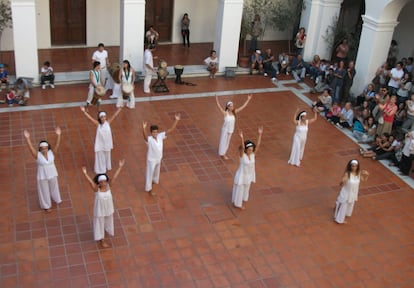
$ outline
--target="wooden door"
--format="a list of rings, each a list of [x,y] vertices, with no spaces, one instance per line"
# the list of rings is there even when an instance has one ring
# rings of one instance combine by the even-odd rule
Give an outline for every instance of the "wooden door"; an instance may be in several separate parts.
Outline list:
[[[155,30],[159,33],[159,41],[163,42],[167,42],[171,41],[172,31],[172,16],[174,4],[174,0],[146,0],[146,6],[145,27],[147,30],[149,26],[153,25]]]
[[[49,0],[50,8],[51,39],[51,45],[75,45],[86,44],[86,0]]]

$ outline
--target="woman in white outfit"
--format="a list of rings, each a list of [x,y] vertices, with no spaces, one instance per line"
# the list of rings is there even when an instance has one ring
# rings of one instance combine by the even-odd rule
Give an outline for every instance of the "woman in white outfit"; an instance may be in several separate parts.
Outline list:
[[[314,109],[314,118],[308,120],[306,117],[307,113],[305,111],[301,111],[298,115],[299,108],[295,112],[293,119],[293,122],[296,126],[295,134],[294,134],[292,147],[290,157],[288,163],[295,166],[300,167],[301,160],[302,160],[307,137],[308,129],[308,124],[313,123],[317,118],[317,113]]]
[[[62,202],[57,178],[58,174],[54,161],[55,157],[50,145],[47,141],[42,140],[39,144],[38,152],[31,143],[29,131],[24,130],[24,136],[26,140],[28,148],[34,159],[36,159],[38,165],[37,178],[38,194],[39,198],[40,206],[43,209],[47,212],[51,212],[51,198],[58,204]],[[61,129],[58,127],[56,127],[55,132],[57,135],[57,141],[54,150],[57,153],[59,149],[61,138]]]
[[[130,63],[128,60],[124,60],[122,64],[122,66],[119,72],[119,81],[121,84],[121,86],[126,83],[131,85],[134,86],[136,74],[135,70],[131,67]],[[126,101],[127,103],[127,107],[131,109],[135,108],[135,100],[134,91],[133,89],[130,95],[129,95],[127,100],[124,99],[121,90],[121,95],[118,95],[116,107],[123,107]]]
[[[218,98],[216,95],[216,102],[219,109],[222,113],[224,117],[224,122],[222,127],[220,139],[219,144],[219,155],[225,160],[229,159],[226,154],[230,143],[231,137],[234,131],[236,119],[236,114],[242,111],[247,105],[252,98],[252,94],[249,94],[247,99],[243,105],[239,108],[235,109],[232,101],[228,101],[225,106],[225,109],[223,109],[218,100]]]
[[[336,205],[334,213],[334,221],[339,224],[346,223],[345,218],[346,216],[349,217],[352,215],[354,204],[358,199],[358,196],[360,180],[367,180],[369,173],[365,170],[360,171],[360,166],[358,160],[350,160],[347,165],[345,172],[340,183],[341,189],[338,197],[336,201]]]
[[[94,210],[93,230],[94,234],[94,240],[99,242],[102,248],[106,248],[110,246],[105,242],[105,230],[110,236],[114,236],[114,229],[113,218],[114,208],[113,201],[110,184],[112,185],[119,174],[124,165],[125,161],[124,159],[119,161],[119,166],[117,170],[114,175],[113,179],[110,181],[108,176],[104,173],[95,175],[93,181],[87,173],[86,167],[82,167],[83,174],[88,181],[92,189],[95,193]]]
[[[244,210],[245,208],[245,202],[247,202],[249,197],[249,191],[251,183],[255,183],[256,178],[255,169],[255,156],[257,153],[260,146],[263,131],[263,127],[259,127],[258,132],[259,134],[257,142],[257,145],[249,140],[244,141],[243,133],[240,130],[241,145],[239,149],[240,153],[240,163],[237,171],[234,178],[234,182],[232,194],[232,202],[235,207]]]
[[[94,149],[95,153],[95,158],[94,169],[97,174],[101,173],[105,173],[112,169],[111,162],[111,151],[113,148],[113,142],[111,129],[110,125],[122,109],[119,107],[112,117],[107,120],[107,116],[106,112],[102,111],[98,112],[98,120],[95,119],[87,113],[84,107],[79,107],[84,114],[91,122],[97,126]]]
[[[86,103],[87,106],[92,104],[93,96],[94,98],[95,89],[99,86],[103,86],[104,81],[104,77],[100,68],[101,67],[99,61],[94,61],[93,64],[93,69],[89,71],[89,88]]]

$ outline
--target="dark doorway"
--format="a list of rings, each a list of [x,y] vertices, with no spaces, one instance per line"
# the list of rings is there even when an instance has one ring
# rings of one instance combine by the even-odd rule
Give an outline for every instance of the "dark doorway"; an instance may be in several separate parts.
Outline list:
[[[172,26],[172,16],[174,4],[174,0],[146,0],[145,26],[147,30],[149,26],[153,25],[155,30],[159,33],[159,41],[164,42],[171,42]]]
[[[51,37],[51,45],[86,45],[86,0],[49,0],[50,8]]]

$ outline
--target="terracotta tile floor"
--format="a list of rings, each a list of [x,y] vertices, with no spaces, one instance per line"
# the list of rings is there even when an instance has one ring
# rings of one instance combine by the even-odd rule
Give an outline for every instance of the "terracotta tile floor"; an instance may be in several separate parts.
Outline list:
[[[151,95],[169,97],[163,101],[142,97],[142,83],[135,85],[138,98],[136,110],[124,109],[112,125],[115,147],[112,154],[114,163],[125,157],[126,164],[113,188],[115,208],[115,233],[109,249],[100,249],[92,239],[93,196],[81,172],[81,166],[86,165],[91,174],[93,167],[93,145],[95,129],[76,107],[86,99],[86,85],[58,86],[53,90],[33,89],[29,112],[16,107],[12,113],[0,107],[0,130],[1,183],[3,216],[0,221],[0,287],[283,287],[411,287],[414,280],[414,196],[411,188],[379,163],[359,157],[357,146],[337,129],[322,119],[311,125],[302,168],[298,169],[287,164],[294,130],[291,119],[296,107],[308,108],[295,94],[299,90],[286,88],[283,83],[276,87],[267,78],[256,76],[238,76],[234,79],[188,78],[195,86],[175,85],[172,80],[166,80],[171,93]],[[252,185],[251,196],[245,211],[237,211],[230,206],[232,181],[237,165],[237,136],[233,137],[229,154],[231,160],[223,162],[216,154],[222,120],[212,95],[219,94],[221,103],[232,99],[237,106],[244,102],[248,91],[254,93],[253,100],[237,117],[237,129],[242,129],[247,138],[256,139],[258,125],[264,125],[263,145],[257,157],[257,183]],[[36,166],[23,142],[22,130],[29,129],[35,142],[47,137],[54,144],[54,128],[57,124],[62,128],[62,145],[56,160],[63,203],[47,215],[39,209],[36,188]],[[162,129],[169,129],[176,111],[183,115],[176,130],[165,143],[160,184],[153,187],[158,196],[152,197],[144,192],[144,179],[146,147],[142,139],[141,124],[143,120],[159,124]],[[350,158],[357,158],[371,174],[369,180],[362,184],[359,201],[347,225],[339,226],[332,221],[332,208],[339,190],[338,184],[346,163]],[[101,107],[111,114],[116,110],[112,103]],[[47,103],[59,103],[51,107]]]

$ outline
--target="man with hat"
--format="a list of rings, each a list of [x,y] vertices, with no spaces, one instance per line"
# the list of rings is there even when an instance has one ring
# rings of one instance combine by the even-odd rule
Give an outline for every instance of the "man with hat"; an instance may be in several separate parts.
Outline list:
[[[251,56],[250,60],[251,64],[250,69],[250,75],[252,75],[253,70],[259,70],[259,74],[263,74],[263,58],[261,54],[261,50],[257,48]]]

